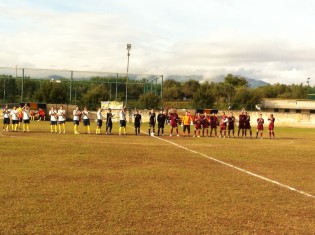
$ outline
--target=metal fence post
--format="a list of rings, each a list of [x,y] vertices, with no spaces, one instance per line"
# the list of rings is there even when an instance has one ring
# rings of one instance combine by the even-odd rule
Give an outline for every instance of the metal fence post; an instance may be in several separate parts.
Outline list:
[[[73,75],[73,71],[71,71],[70,80],[70,91],[69,94],[70,92],[69,97],[70,104],[72,104],[72,85]]]

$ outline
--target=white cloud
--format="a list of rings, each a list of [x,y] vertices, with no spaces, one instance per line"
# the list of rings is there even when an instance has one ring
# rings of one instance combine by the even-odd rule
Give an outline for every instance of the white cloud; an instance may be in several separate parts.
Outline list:
[[[313,12],[315,4],[309,0],[301,2],[295,0],[287,1],[273,1],[269,0],[262,2],[243,0],[237,2],[229,0],[222,1],[216,0],[208,1],[204,0],[188,1],[171,0],[151,1],[146,0],[129,1],[125,0],[107,1],[59,1],[12,1],[0,4],[3,12],[0,17],[0,38],[1,42],[0,53],[1,66],[28,66],[40,68],[54,68],[80,70],[92,70],[125,73],[127,60],[125,46],[131,42],[130,73],[140,73],[197,75],[202,74],[207,78],[228,73],[233,73],[270,82],[300,83],[315,73],[313,66],[315,50],[313,43],[315,36]]]

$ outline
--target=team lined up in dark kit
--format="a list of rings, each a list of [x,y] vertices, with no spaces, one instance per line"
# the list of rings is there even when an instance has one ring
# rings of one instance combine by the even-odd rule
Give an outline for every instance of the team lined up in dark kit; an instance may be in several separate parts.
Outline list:
[[[179,137],[178,125],[184,126],[182,136],[190,136],[190,128],[192,124],[194,127],[194,132],[193,137],[213,137],[226,138],[235,137],[235,132],[236,122],[238,121],[238,125],[237,137],[252,137],[252,130],[250,117],[246,111],[242,109],[238,120],[235,118],[232,112],[227,116],[223,111],[219,121],[219,116],[215,113],[211,115],[198,113],[194,115],[187,111],[183,117],[179,119],[176,109],[171,109],[167,116],[163,110],[156,116],[154,110],[149,111],[149,124],[148,135],[154,135],[156,122],[158,123],[158,130],[157,135],[164,135],[164,127],[165,123],[169,123],[171,128],[170,133],[171,138],[175,129],[176,133],[176,136]],[[261,113],[257,119],[256,139],[257,137],[263,138],[264,120]],[[269,138],[275,138],[274,127],[275,119],[272,113],[268,118],[269,125],[268,126]],[[140,135],[141,116],[137,110],[134,116],[135,134]],[[217,130],[219,126],[219,137]]]

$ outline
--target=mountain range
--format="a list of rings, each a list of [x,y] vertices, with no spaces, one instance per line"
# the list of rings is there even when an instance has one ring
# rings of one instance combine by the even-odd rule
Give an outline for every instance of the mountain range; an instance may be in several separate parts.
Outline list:
[[[219,75],[212,78],[206,78],[202,75],[170,75],[165,77],[167,78],[165,79],[172,79],[176,81],[182,82],[190,80],[196,80],[202,82],[207,82],[205,81],[212,82],[223,82],[225,77],[225,75]],[[264,86],[266,86],[270,84],[265,82],[264,81],[250,78],[244,77],[247,80],[248,84],[249,87],[254,88]],[[238,76],[240,77],[242,77],[243,76]],[[235,75],[237,76],[239,75]]]

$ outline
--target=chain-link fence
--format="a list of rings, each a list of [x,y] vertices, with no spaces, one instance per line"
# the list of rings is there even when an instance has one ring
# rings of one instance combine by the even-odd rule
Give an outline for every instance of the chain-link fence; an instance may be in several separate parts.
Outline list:
[[[150,92],[157,96],[163,97],[163,75],[135,74],[113,73],[85,71],[60,70],[56,69],[40,69],[11,67],[0,67],[0,100],[2,104],[6,103],[33,102],[45,102],[75,104],[86,97],[88,93],[95,92],[100,92],[104,95],[103,99],[111,101],[121,101],[126,102],[139,99],[140,95]]]

